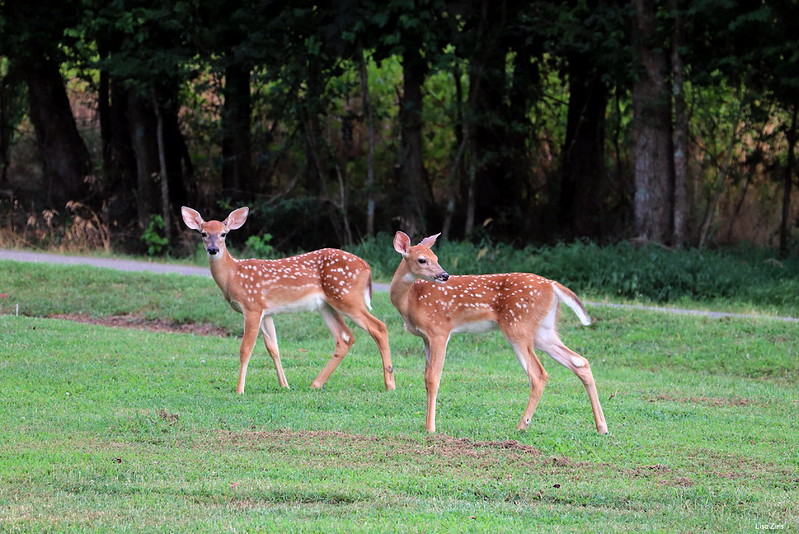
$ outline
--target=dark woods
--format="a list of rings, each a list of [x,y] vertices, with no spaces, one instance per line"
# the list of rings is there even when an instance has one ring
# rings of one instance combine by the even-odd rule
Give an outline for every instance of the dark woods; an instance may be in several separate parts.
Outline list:
[[[795,178],[799,61],[793,46],[799,12],[796,2],[737,2],[664,0],[537,2],[346,1],[330,3],[217,1],[84,0],[73,2],[3,0],[0,27],[0,243],[74,248],[101,247],[156,253],[186,249],[177,210],[187,203],[213,215],[245,203],[253,209],[249,231],[284,250],[348,244],[369,235],[401,229],[414,236],[438,232],[451,239],[491,239],[517,244],[586,238],[603,241],[633,238],[678,247],[747,241],[788,251],[797,232],[797,207],[791,203]]]

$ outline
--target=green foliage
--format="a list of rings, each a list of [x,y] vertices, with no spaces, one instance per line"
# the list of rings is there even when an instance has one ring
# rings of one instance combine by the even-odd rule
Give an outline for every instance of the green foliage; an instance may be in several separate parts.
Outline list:
[[[760,250],[672,250],[652,245],[637,247],[625,242],[603,248],[586,242],[540,248],[536,260],[540,264],[546,275],[590,293],[663,303],[686,299],[698,301],[735,300],[753,305],[768,304],[788,311],[792,314],[799,314],[799,295],[776,299],[771,302],[763,300],[764,289],[783,287],[786,282],[794,283],[799,280],[796,275],[799,264],[796,257],[780,262],[772,252]]]
[[[147,226],[143,232],[140,239],[147,249],[147,256],[153,256],[160,255],[166,252],[168,245],[168,241],[164,234],[164,224],[163,217],[159,215],[152,215]]]
[[[274,253],[274,248],[270,243],[272,235],[268,233],[265,233],[261,235],[252,235],[246,239],[245,248],[254,256],[260,258],[266,258],[270,256]]]

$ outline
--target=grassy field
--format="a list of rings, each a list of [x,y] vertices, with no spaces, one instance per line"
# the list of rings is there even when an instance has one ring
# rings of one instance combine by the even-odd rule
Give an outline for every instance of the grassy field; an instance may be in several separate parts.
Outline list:
[[[529,394],[525,376],[500,334],[461,336],[451,342],[440,391],[437,435],[424,433],[424,361],[420,340],[404,332],[386,294],[375,294],[375,314],[389,325],[398,390],[383,392],[379,355],[368,334],[355,330],[358,342],[321,392],[308,387],[329,356],[333,344],[320,318],[309,313],[275,319],[290,390],[281,390],[262,343],[257,344],[244,396],[234,394],[240,317],[225,304],[211,279],[0,262],[0,532],[86,531],[463,532],[747,532],[773,527],[790,532],[799,529],[799,326],[771,319],[716,319],[604,308],[589,309],[596,324],[582,328],[567,309],[560,320],[563,341],[591,361],[611,434],[603,437],[595,433],[586,394],[576,377],[541,353],[551,379],[528,432],[514,430]],[[224,335],[148,331],[48,318],[65,314],[103,322],[109,316],[123,316],[120,322],[148,326],[200,325],[199,331]]]

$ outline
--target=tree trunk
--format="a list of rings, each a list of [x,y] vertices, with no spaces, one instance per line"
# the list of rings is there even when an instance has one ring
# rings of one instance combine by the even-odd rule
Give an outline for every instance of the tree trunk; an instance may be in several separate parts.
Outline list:
[[[79,10],[69,3],[47,9],[34,2],[26,2],[22,0],[7,0],[0,4],[0,17],[5,23],[3,28],[4,54],[9,56],[20,70],[20,76],[28,87],[29,116],[35,130],[43,173],[46,206],[61,211],[71,199],[97,208],[89,178],[92,171],[91,155],[79,133],[70,105],[60,67],[58,43],[66,27],[77,22],[76,17]]]
[[[35,129],[40,152],[47,195],[46,202],[48,206],[57,209],[62,209],[68,200],[87,202],[91,194],[89,183],[85,180],[91,171],[91,159],[87,148],[77,129],[58,64],[53,60],[47,57],[34,46],[24,70],[24,75],[28,88],[30,108],[30,117]]]
[[[167,177],[169,184],[169,193],[173,215],[177,215],[180,206],[187,204],[188,199],[186,177],[192,175],[193,170],[187,147],[179,123],[179,100],[177,83],[171,83],[159,89],[158,95],[163,123],[163,129]]]
[[[222,183],[225,193],[235,199],[241,199],[247,192],[251,192],[255,189],[252,180],[251,149],[251,135],[250,131],[251,117],[250,74],[249,68],[240,64],[235,63],[228,66],[225,71],[225,82],[223,91],[224,99],[224,107],[222,113]]]
[[[329,199],[327,183],[328,177],[328,155],[323,148],[324,140],[319,118],[319,109],[322,105],[323,93],[320,68],[317,61],[309,58],[307,80],[307,95],[297,103],[308,156],[306,164],[306,190],[310,196],[318,197],[322,203]]]
[[[634,121],[633,130],[633,149],[635,193],[634,197],[635,231],[638,239],[660,243],[669,243],[673,234],[673,208],[674,204],[673,157],[671,141],[671,110],[668,83],[668,62],[657,34],[656,7],[654,0],[633,0],[634,12],[633,37],[640,73],[632,89]]]
[[[424,173],[421,112],[422,108],[422,87],[426,74],[426,62],[419,52],[419,47],[407,45],[403,54],[403,94],[400,102],[399,117],[401,132],[401,145],[399,161],[400,169],[400,190],[402,206],[402,229],[412,236],[417,236],[427,231],[425,213],[426,198],[423,180]]]
[[[152,99],[153,110],[156,117],[156,136],[159,167],[159,174],[161,205],[161,210],[167,247],[172,243],[171,232],[172,234],[171,221],[171,210],[169,188],[169,180],[167,168],[167,162],[164,135],[164,121],[161,107],[154,93]]]
[[[455,86],[455,100],[456,118],[454,132],[456,143],[456,152],[451,165],[447,181],[447,202],[444,220],[442,226],[442,236],[445,240],[449,240],[456,207],[458,184],[467,173],[463,171],[464,156],[467,151],[467,127],[464,115],[463,85],[461,80],[462,70],[456,65],[452,74]]]
[[[563,175],[560,198],[560,220],[564,227],[571,230],[572,236],[598,237],[602,235],[603,218],[604,176],[605,109],[607,104],[607,90],[599,72],[591,66],[593,62],[591,57],[581,54],[573,54],[569,63],[569,95],[566,136],[563,152]]]
[[[361,89],[362,91],[363,112],[367,135],[367,170],[366,185],[367,209],[366,232],[367,236],[374,236],[375,230],[374,226],[375,212],[375,166],[374,161],[376,138],[374,121],[369,90],[369,84],[367,67],[363,47],[359,44],[358,53]]]
[[[101,70],[99,74],[98,101],[98,112],[100,125],[102,149],[103,189],[103,198],[108,224],[115,229],[124,231],[129,224],[137,219],[136,198],[136,161],[132,146],[130,125],[128,115],[128,97],[122,83],[105,70]],[[102,60],[108,60],[117,46],[113,35],[104,40],[97,40],[98,52]]]
[[[789,250],[790,240],[791,196],[793,180],[793,173],[796,162],[795,157],[795,148],[797,140],[797,114],[799,111],[799,105],[795,104],[792,107],[792,115],[790,127],[786,134],[788,145],[787,159],[783,184],[782,215],[779,237],[779,249],[781,257],[787,257]]]
[[[8,61],[8,70],[0,79],[0,187],[7,186],[7,171],[10,164],[10,153],[12,140],[17,127],[23,117],[25,108],[24,95],[24,83],[22,79],[22,67],[14,62]]]
[[[130,101],[128,106],[131,132],[131,142],[134,153],[136,168],[136,200],[138,224],[140,231],[148,226],[151,215],[159,212],[159,195],[154,178],[159,172],[159,164],[156,144],[152,141],[157,137],[155,119],[151,105],[145,100],[136,95],[135,90],[130,90],[128,96]]]
[[[686,241],[686,236],[689,214],[688,184],[688,120],[684,92],[684,73],[682,57],[680,50],[684,44],[683,27],[683,19],[678,11],[677,0],[669,0],[669,6],[674,15],[671,49],[672,95],[674,110],[673,153],[674,177],[674,187],[673,242],[675,246],[682,247]]]
[[[483,79],[480,83],[482,96],[476,101],[476,123],[473,131],[475,148],[480,152],[474,155],[479,162],[476,167],[476,201],[475,214],[477,223],[491,219],[498,231],[506,236],[519,235],[513,221],[519,221],[524,198],[524,181],[519,171],[518,158],[523,158],[524,137],[516,129],[521,111],[509,109],[506,99],[510,85],[506,69],[506,59],[507,49],[494,42],[484,70],[480,71]],[[473,77],[469,83],[479,83]]]

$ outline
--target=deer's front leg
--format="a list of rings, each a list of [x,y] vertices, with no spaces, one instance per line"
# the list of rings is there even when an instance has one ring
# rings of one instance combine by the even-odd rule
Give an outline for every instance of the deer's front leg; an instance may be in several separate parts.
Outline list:
[[[427,357],[425,371],[425,384],[427,395],[426,430],[429,432],[435,432],[436,428],[435,420],[437,395],[441,379],[448,341],[448,337],[437,336],[429,339],[425,339],[425,350]]]
[[[246,376],[248,365],[259,330],[262,316],[261,312],[244,311],[244,332],[242,342],[240,348],[240,369],[236,392],[241,395],[244,391]]]
[[[260,325],[266,347],[274,363],[277,373],[280,387],[289,388],[281,362],[278,345],[276,332],[274,322],[271,316],[265,315],[262,320]]]

